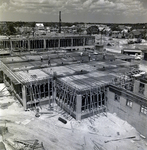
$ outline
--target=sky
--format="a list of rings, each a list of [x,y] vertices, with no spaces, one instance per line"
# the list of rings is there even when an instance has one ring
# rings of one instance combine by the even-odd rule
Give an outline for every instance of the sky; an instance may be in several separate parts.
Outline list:
[[[147,23],[147,0],[0,0],[0,21],[25,21],[46,22],[58,22],[59,18],[59,11],[61,11],[62,15],[62,21],[65,22],[82,22],[103,23]]]

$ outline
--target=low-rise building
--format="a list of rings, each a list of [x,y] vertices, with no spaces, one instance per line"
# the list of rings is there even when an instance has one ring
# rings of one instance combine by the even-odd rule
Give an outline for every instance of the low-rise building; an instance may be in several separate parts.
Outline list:
[[[138,73],[133,75],[133,71],[132,73],[131,71],[129,75],[132,76],[129,81],[125,82],[125,79],[126,77],[116,80],[115,84],[110,86],[109,88],[108,95],[108,101],[107,99],[108,105],[108,110],[112,113],[116,113],[121,119],[125,120],[133,126],[143,135],[147,137],[147,125],[146,127],[147,121],[147,74],[146,76],[145,72],[138,72]]]

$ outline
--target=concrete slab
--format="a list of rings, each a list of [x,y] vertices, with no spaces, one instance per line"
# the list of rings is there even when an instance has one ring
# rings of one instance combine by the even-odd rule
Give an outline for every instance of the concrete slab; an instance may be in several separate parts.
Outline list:
[[[69,67],[63,66],[55,66],[57,67],[53,67],[41,69],[46,72],[47,72],[52,75],[54,71],[55,73],[56,71],[57,75],[61,76],[59,75],[64,76],[66,76],[67,74],[67,76],[72,74],[75,72],[73,70],[68,68]]]
[[[40,69],[35,69],[37,70],[29,70],[28,72],[26,71],[21,71],[15,72],[15,73],[20,80],[21,81],[26,83],[29,82],[36,81],[37,83],[38,80],[42,80],[48,78],[49,78],[51,77]]]

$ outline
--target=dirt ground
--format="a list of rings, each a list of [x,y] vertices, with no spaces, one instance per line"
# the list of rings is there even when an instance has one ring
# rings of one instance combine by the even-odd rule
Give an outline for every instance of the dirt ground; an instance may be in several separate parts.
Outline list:
[[[107,113],[107,116],[103,114],[93,116],[93,117],[85,119],[81,121],[77,121],[67,115],[64,111],[57,107],[51,112],[54,114],[43,114],[39,117],[35,117],[36,112],[35,110],[25,111],[18,101],[14,97],[10,95],[6,89],[2,91],[4,92],[0,92],[0,126],[8,127],[9,132],[0,137],[0,141],[3,141],[7,149],[7,150],[11,150],[16,149],[9,145],[7,141],[11,141],[12,143],[16,140],[22,140],[29,141],[37,139],[43,143],[45,150],[147,150],[147,141],[141,137],[139,133],[130,125],[126,122],[120,119],[114,114]],[[49,112],[47,105],[42,107],[41,112]],[[67,120],[67,124],[63,124],[62,122],[57,119],[61,117]],[[4,84],[0,84],[0,90],[4,88]]]

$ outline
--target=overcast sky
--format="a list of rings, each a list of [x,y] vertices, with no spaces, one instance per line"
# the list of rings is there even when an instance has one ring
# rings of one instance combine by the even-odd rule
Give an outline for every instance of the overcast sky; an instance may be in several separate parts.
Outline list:
[[[58,16],[60,10],[62,13],[62,21],[65,22],[87,22],[108,23],[147,23],[147,0],[0,0],[0,21],[26,21],[47,22],[57,22],[58,20]]]

